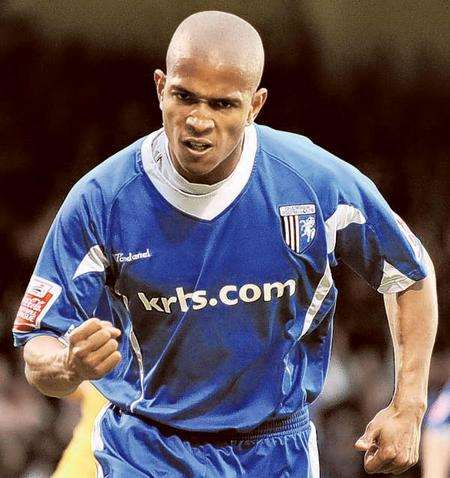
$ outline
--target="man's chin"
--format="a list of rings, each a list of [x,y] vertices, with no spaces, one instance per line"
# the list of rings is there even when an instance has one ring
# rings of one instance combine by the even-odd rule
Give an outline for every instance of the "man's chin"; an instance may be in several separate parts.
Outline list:
[[[184,178],[190,182],[197,183],[211,183],[211,179],[214,169],[208,168],[203,164],[201,164],[194,162],[188,163],[190,164],[184,163],[182,169],[178,171]],[[217,181],[212,181],[213,182]]]
[[[176,160],[177,164],[173,164],[178,172],[189,181],[194,182],[204,182],[201,178],[207,178],[214,170],[218,165],[210,156],[205,154],[201,158],[196,155],[184,154]]]

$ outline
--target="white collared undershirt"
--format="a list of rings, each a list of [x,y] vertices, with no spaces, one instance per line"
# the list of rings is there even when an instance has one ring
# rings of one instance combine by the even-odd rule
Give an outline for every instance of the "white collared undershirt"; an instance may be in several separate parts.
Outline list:
[[[252,125],[245,129],[244,143],[240,159],[233,172],[225,179],[212,185],[193,183],[186,180],[175,168],[170,157],[167,137],[163,129],[151,133],[144,141],[141,148],[143,167],[155,187],[159,192],[171,205],[188,214],[201,219],[212,220],[221,213],[235,200],[245,187],[251,175],[255,159],[257,144],[256,128]]]

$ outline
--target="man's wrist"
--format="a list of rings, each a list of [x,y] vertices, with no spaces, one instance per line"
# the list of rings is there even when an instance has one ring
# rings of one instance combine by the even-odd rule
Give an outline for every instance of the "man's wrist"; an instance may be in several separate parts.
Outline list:
[[[406,398],[398,397],[394,396],[392,400],[390,405],[397,413],[404,414],[408,414],[422,418],[426,411],[427,407],[427,401],[426,397],[410,397]]]
[[[69,361],[70,355],[70,351],[69,346],[65,348],[58,352],[59,357],[58,358],[59,362],[60,361],[64,376],[64,381],[66,381],[69,387],[72,386],[73,390],[77,388],[84,379],[84,378],[80,376],[76,369],[72,366],[70,360]]]
[[[413,363],[404,364],[401,370],[399,370],[397,377],[396,385],[392,400],[392,403],[396,410],[411,413],[415,413],[421,416],[425,413],[427,406],[427,397],[428,367],[424,366],[425,360],[421,364]]]
[[[60,398],[73,392],[83,380],[75,371],[70,368],[67,358],[68,349],[58,347],[47,355],[39,355],[33,352],[28,354],[28,360],[25,361],[25,374],[29,383],[37,388],[42,393],[46,395]]]

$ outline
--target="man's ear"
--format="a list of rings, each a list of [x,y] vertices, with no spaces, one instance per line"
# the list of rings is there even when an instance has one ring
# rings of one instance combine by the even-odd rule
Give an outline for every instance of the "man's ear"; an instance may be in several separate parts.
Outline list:
[[[251,124],[256,118],[263,106],[267,98],[268,92],[267,88],[261,88],[253,95],[252,102],[252,107],[247,120],[247,124]]]
[[[157,68],[154,72],[154,80],[156,88],[159,104],[160,109],[162,109],[162,104],[166,77],[165,73],[161,70]]]

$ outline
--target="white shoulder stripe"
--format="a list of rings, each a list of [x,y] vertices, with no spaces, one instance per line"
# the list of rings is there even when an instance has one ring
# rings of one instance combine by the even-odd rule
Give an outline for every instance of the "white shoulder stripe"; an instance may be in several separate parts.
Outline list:
[[[334,251],[336,243],[336,235],[337,231],[345,228],[353,223],[362,224],[366,223],[366,219],[361,211],[353,206],[344,204],[339,204],[335,212],[325,221],[326,231],[327,252],[331,253]]]
[[[336,243],[336,235],[337,231],[345,228],[352,223],[362,224],[366,223],[366,219],[360,210],[350,205],[340,204],[332,215],[325,221],[327,248],[327,253],[333,253]],[[325,271],[320,280],[306,314],[301,336],[305,335],[309,329],[321,306],[325,298],[333,285],[333,280],[330,266],[328,262]]]
[[[99,245],[94,245],[88,252],[82,260],[74,273],[73,280],[81,275],[91,272],[104,272],[109,265],[109,261],[105,256]]]

